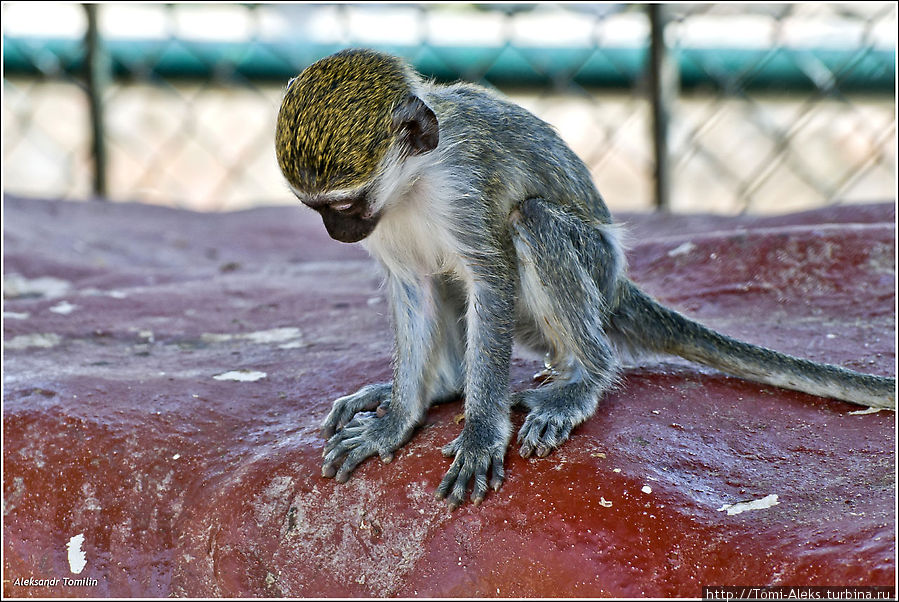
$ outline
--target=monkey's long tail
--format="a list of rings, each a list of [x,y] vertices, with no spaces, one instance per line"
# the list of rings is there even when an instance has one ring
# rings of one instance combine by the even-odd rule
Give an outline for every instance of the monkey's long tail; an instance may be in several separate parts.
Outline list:
[[[621,281],[617,305],[610,317],[611,332],[623,337],[626,344],[654,352],[671,354],[704,364],[738,377],[824,397],[838,399],[865,406],[895,410],[896,379],[864,374],[836,366],[809,361],[731,338],[698,323],[660,304],[629,281]]]

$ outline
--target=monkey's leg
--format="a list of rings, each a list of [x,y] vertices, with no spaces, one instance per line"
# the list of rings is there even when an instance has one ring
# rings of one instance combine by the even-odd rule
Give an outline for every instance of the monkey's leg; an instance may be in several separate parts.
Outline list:
[[[623,266],[622,253],[613,232],[603,225],[590,225],[543,199],[527,199],[510,215],[521,280],[519,302],[525,306],[519,314],[528,317],[527,331],[539,330],[543,337],[528,336],[531,341],[542,339],[554,358],[560,377],[551,385],[516,394],[512,399],[530,410],[518,436],[521,456],[527,457],[534,453],[543,457],[567,439],[572,429],[594,414],[600,396],[614,384],[618,371],[618,360],[605,333],[610,294]]]
[[[390,274],[388,281],[396,338],[396,354],[393,379],[389,393],[384,385],[376,385],[365,394],[340,404],[337,414],[345,415],[356,408],[377,407],[380,398],[389,397],[388,403],[380,405],[377,412],[360,411],[329,439],[325,446],[322,474],[326,477],[335,477],[340,482],[345,482],[357,465],[370,456],[378,454],[385,463],[392,460],[394,452],[406,442],[421,421],[427,408],[427,398],[434,388],[433,383],[428,382],[431,371],[428,367],[432,349],[440,329],[442,305],[432,280],[425,279],[414,282],[404,281]]]
[[[465,399],[465,421],[461,435],[442,449],[444,456],[455,458],[437,490],[437,496],[446,499],[452,509],[461,504],[466,494],[469,482],[473,481],[471,499],[476,505],[485,498],[488,485],[488,472],[493,472],[489,485],[496,491],[504,480],[503,462],[511,431],[508,383],[514,325],[514,299],[516,276],[511,250],[508,248],[491,257],[467,258],[471,277],[466,317],[467,329]]]

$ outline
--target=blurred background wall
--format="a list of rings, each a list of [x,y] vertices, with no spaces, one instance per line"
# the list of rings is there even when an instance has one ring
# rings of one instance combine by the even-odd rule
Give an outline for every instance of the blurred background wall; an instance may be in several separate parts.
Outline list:
[[[10,194],[73,199],[101,197],[209,210],[232,210],[260,204],[296,204],[278,172],[273,149],[274,121],[286,81],[313,61],[349,45],[379,48],[404,56],[422,72],[441,81],[464,79],[495,87],[555,126],[588,165],[612,210],[652,210],[773,213],[799,210],[830,203],[894,200],[896,191],[896,140],[895,92],[897,5],[893,2],[774,4],[373,4],[83,4],[8,2],[3,4],[3,187]]]

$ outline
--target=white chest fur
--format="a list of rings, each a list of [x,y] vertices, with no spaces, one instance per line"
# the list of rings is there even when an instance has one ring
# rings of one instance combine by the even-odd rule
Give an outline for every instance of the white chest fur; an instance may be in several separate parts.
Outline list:
[[[455,194],[451,189],[438,183],[439,173],[432,172],[429,176],[416,178],[403,192],[385,203],[382,217],[376,228],[363,244],[390,272],[398,276],[411,278],[446,272],[458,272],[460,255],[457,242],[453,234],[452,217],[447,211],[454,205],[448,195]]]

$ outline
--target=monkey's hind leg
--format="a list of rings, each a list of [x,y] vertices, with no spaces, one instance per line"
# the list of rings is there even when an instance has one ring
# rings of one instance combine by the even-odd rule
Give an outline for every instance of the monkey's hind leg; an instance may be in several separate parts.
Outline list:
[[[616,382],[618,371],[617,357],[604,331],[608,314],[609,300],[623,266],[622,254],[613,230],[601,225],[592,226],[560,208],[541,199],[530,199],[521,203],[511,216],[514,242],[519,263],[521,315],[526,323],[519,327],[529,342],[542,341],[541,350],[549,350],[559,374],[551,385],[515,394],[512,401],[529,409],[529,413],[519,433],[520,455],[527,457],[534,453],[544,456],[567,440],[572,430],[595,412],[599,397]]]

